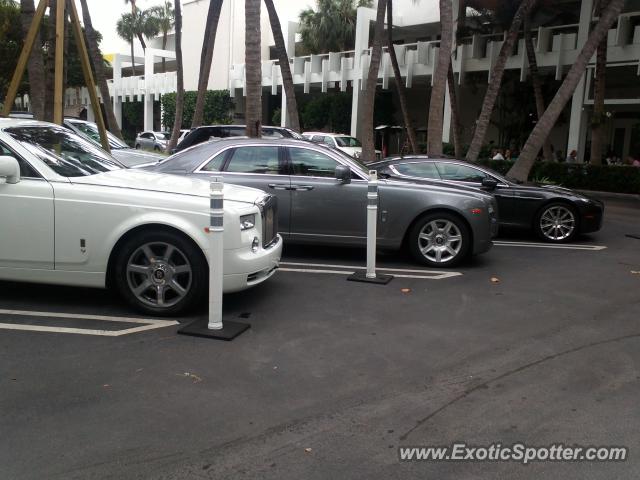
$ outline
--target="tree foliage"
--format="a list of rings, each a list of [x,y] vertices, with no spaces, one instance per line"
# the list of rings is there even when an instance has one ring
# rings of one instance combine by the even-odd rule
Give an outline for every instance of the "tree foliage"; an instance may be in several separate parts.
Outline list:
[[[231,113],[234,107],[233,99],[231,99],[227,90],[208,90],[205,96],[204,115],[204,125],[211,124],[230,124],[232,120]],[[162,96],[163,117],[163,122],[167,129],[171,130],[175,122],[176,93],[170,93]],[[186,91],[184,98],[184,111],[182,121],[181,128],[189,128],[191,125],[195,108],[197,93],[196,91]]]

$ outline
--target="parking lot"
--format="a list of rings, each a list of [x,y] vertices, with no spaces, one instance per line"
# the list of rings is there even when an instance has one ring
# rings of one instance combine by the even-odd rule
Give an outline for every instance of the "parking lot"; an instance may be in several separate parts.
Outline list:
[[[603,230],[568,245],[551,246],[517,234],[500,238],[492,250],[451,271],[422,268],[400,253],[380,253],[378,265],[396,277],[386,286],[347,282],[347,275],[364,266],[365,250],[286,246],[280,272],[256,289],[224,297],[224,319],[250,322],[252,328],[231,343],[177,335],[178,325],[207,315],[204,304],[189,318],[153,319],[140,317],[108,291],[0,282],[0,479],[67,479],[302,478],[306,479],[357,478],[637,478],[640,474],[636,440],[640,422],[637,405],[640,388],[640,238],[640,200],[607,200]],[[399,462],[397,447],[449,445],[456,440],[475,445],[524,443],[541,446],[554,443],[628,446],[631,454],[625,463],[557,463]]]

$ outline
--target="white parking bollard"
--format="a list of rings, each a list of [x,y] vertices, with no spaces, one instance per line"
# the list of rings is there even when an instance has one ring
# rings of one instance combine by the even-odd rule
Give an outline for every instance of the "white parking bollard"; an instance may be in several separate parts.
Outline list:
[[[223,267],[224,241],[224,199],[222,178],[215,176],[213,180],[210,184],[210,208],[209,237],[209,313],[208,328],[212,330],[219,330],[223,328],[222,315]]]
[[[393,275],[378,275],[376,272],[376,257],[378,202],[378,183],[377,172],[374,170],[370,170],[369,175],[367,195],[367,260],[366,273],[357,272],[347,278],[348,280],[355,281],[382,284],[387,284],[393,279]]]
[[[228,321],[223,323],[222,316],[224,275],[224,185],[222,177],[214,177],[210,184],[209,221],[209,226],[205,230],[208,234],[209,293],[209,305],[208,322],[203,326],[201,321],[197,320],[179,330],[178,333],[188,335],[227,340],[231,340],[249,328],[250,324],[240,322]]]

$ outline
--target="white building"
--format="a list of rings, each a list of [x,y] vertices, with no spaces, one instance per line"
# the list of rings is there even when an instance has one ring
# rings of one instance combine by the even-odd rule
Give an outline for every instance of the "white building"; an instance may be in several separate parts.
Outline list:
[[[624,11],[609,32],[606,107],[611,117],[607,126],[610,146],[622,157],[640,152],[640,116],[640,0],[627,0]],[[397,0],[394,4],[394,44],[410,99],[412,117],[416,125],[425,126],[428,112],[429,89],[439,45],[439,30],[437,2],[414,2],[410,0]],[[350,91],[352,98],[351,135],[360,134],[360,98],[368,70],[370,50],[369,40],[375,15],[375,9],[359,8],[354,50],[290,58],[297,98],[304,99],[306,95],[321,95],[330,90]],[[564,14],[559,16],[543,10],[533,32],[538,64],[546,82],[561,81],[588,38],[594,0],[558,0],[555,4]],[[461,37],[454,52],[453,67],[459,88],[458,95],[465,140],[469,142],[475,120],[480,110],[492,66],[503,42],[503,32],[495,32]],[[244,78],[244,1],[225,0],[219,23],[209,89],[229,89],[237,104],[236,119],[242,121]],[[169,91],[175,91],[175,72],[152,74],[157,54],[171,56],[173,52],[156,51],[162,40],[156,39],[146,53],[145,76],[121,78],[120,67],[128,61],[125,54],[114,60],[114,79],[111,86],[114,104],[144,97],[146,101],[145,128],[153,126],[152,100]],[[587,150],[593,97],[593,60],[581,81],[565,114],[552,133],[551,142],[558,151],[578,150],[581,159]],[[183,24],[183,48],[186,90],[197,89],[200,55],[208,4],[206,0],[184,1]],[[262,31],[262,79],[264,104],[282,105],[282,125],[287,123],[278,61],[269,57],[273,41],[266,13],[263,8]],[[507,75],[516,76],[523,82],[528,78],[528,67],[522,34],[507,64]],[[287,48],[291,55],[294,51],[296,37],[298,9],[279,12]],[[386,47],[379,71],[379,89],[395,96],[393,75]],[[450,141],[451,113],[448,100],[445,104],[444,141]],[[499,145],[501,128],[491,126],[486,141]],[[264,123],[270,123],[270,113],[265,106]],[[401,115],[398,107],[394,124],[401,124]],[[173,38],[169,38],[167,49],[173,50]],[[457,15],[458,1],[454,5],[454,19]],[[493,118],[499,122],[497,108]]]

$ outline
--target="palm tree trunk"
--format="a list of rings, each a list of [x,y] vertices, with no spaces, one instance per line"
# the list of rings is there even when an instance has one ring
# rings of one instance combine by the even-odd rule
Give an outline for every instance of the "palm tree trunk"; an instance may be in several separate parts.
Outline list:
[[[116,118],[110,98],[110,93],[108,87],[104,65],[104,61],[99,51],[96,33],[93,27],[90,12],[87,5],[87,0],[80,0],[82,11],[85,35],[88,49],[92,64],[94,69],[96,81],[102,97],[107,119],[108,128],[112,133],[122,139],[122,134]]]
[[[172,132],[171,138],[167,147],[167,151],[171,151],[176,147],[182,125],[182,121],[184,110],[184,76],[182,50],[182,24],[181,5],[180,0],[175,0],[175,47],[177,70],[177,83],[175,119]]]
[[[218,23],[219,21],[223,0],[211,0],[209,6],[201,55],[201,59],[196,102],[191,127],[195,128],[202,125],[203,121],[205,100],[209,81]]]
[[[165,31],[163,32],[162,49],[166,51],[167,39],[167,32]],[[161,60],[162,66],[162,72],[166,74],[166,58],[163,56]]]
[[[260,13],[260,0],[245,0],[245,14],[246,18],[245,41],[246,94],[245,103],[245,111],[246,133],[247,137],[258,138],[261,136],[262,100],[262,95],[261,48]]]
[[[536,106],[537,116],[538,120],[541,118],[545,110],[545,103],[542,91],[542,85],[538,69],[536,55],[532,39],[530,23],[531,17],[530,14],[525,17],[524,24],[524,39],[533,88]],[[553,157],[550,144],[547,138],[543,145],[543,156],[545,160],[549,162],[553,161]]]
[[[427,151],[428,155],[442,155],[443,116],[444,102],[447,84],[447,78],[451,58],[453,23],[452,14],[452,4],[451,0],[439,0],[440,12],[441,38],[437,64],[435,68],[433,85],[429,107],[428,127],[427,136]]]
[[[598,46],[608,33],[609,29],[620,13],[624,5],[624,0],[612,0],[602,12],[597,24],[590,34],[583,48],[568,72],[566,77],[553,99],[531,133],[516,163],[507,174],[518,180],[525,181],[535,161],[536,156],[568,101],[570,100],[583,74],[590,59]]]
[[[454,154],[457,159],[461,159],[463,154],[462,151],[462,129],[459,116],[455,80],[452,63],[450,61],[449,65],[447,79],[449,91],[453,138],[454,150]]]
[[[605,108],[604,104],[605,96],[606,75],[607,53],[607,35],[598,46],[596,52],[596,65],[594,83],[594,101],[592,123],[590,164],[595,165],[602,165],[602,155],[605,131],[604,125],[605,115]],[[599,16],[606,4],[606,0],[599,0],[596,8]]]
[[[362,128],[362,159],[366,162],[371,162],[375,160],[375,151],[373,118],[376,89],[382,52],[382,46],[385,23],[385,17],[387,0],[378,0],[378,4],[373,43],[369,68],[366,84],[366,89],[362,96],[362,112],[361,116]]]
[[[507,60],[511,53],[514,45],[518,37],[519,29],[524,19],[535,5],[538,0],[524,0],[520,5],[514,16],[506,39],[503,44],[491,73],[491,80],[488,86],[484,99],[481,112],[476,125],[473,138],[466,156],[467,161],[477,161],[480,150],[484,141],[500,88]]]
[[[40,33],[36,35],[35,45],[30,55],[27,67],[30,91],[29,96],[32,112],[37,119],[43,120],[44,114],[45,90],[44,63],[42,55]],[[28,31],[33,20],[35,9],[33,0],[20,0],[21,20],[23,36],[26,37]]]
[[[131,55],[132,75],[135,76],[136,76],[136,67],[135,63],[134,48],[133,39],[132,37],[130,44]]]
[[[55,64],[54,54],[55,50],[56,32],[56,16],[57,0],[50,0],[49,5],[49,15],[47,20],[48,24],[49,33],[47,41],[51,47],[46,51],[45,70],[45,84],[44,107],[44,121],[53,122],[54,96]]]
[[[395,83],[398,95],[409,144],[411,149],[411,153],[415,154],[419,153],[418,148],[417,140],[414,127],[408,109],[406,92],[406,88],[402,78],[393,42],[393,8],[392,6],[393,0],[387,0],[387,45],[393,70]]]
[[[264,0],[268,13],[282,76],[283,80],[283,88],[286,98],[286,103],[287,115],[290,127],[297,132],[301,131],[297,104],[292,75],[290,67],[289,58],[284,40],[278,15],[272,0]]]

